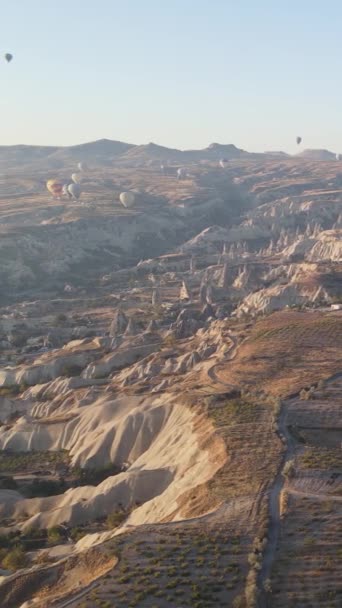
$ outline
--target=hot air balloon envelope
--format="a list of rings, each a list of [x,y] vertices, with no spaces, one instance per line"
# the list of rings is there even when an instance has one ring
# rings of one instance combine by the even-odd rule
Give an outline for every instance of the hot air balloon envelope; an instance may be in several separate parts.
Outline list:
[[[224,168],[228,165],[228,160],[226,159],[221,159],[220,161],[220,165],[223,169]]]
[[[299,145],[301,143],[302,139],[300,136],[297,136],[296,141],[297,144]]]
[[[77,183],[73,183],[68,186],[68,191],[74,199],[79,199],[79,198],[81,194],[81,188],[79,184]]]
[[[13,58],[13,55],[9,53],[6,53],[5,56],[5,58],[7,62],[11,62]]]
[[[74,172],[71,176],[72,181],[77,184],[80,184],[82,180],[82,178],[79,174],[75,173]]]
[[[48,180],[46,186],[47,188],[54,198],[59,198],[62,196],[63,192],[63,184],[57,180],[55,179],[50,179],[52,180]]]
[[[124,207],[128,208],[133,206],[135,202],[136,198],[134,193],[132,192],[122,192],[120,195],[120,201]]]
[[[177,171],[177,175],[178,179],[182,179],[186,178],[187,174],[186,169],[184,168],[179,168]]]
[[[78,169],[82,172],[84,172],[88,170],[88,167],[86,163],[84,162],[79,162],[78,165]]]

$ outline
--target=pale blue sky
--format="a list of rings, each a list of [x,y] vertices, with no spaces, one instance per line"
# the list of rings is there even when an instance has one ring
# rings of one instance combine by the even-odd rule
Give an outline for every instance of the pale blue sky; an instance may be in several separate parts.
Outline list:
[[[207,146],[210,142],[232,143],[249,150],[261,151],[271,149],[296,151],[295,136],[301,134],[304,147],[323,147],[342,152],[342,0],[118,0],[0,0],[0,53],[13,52],[15,60],[10,64],[0,60],[0,144],[24,143],[69,145],[106,137],[136,143],[154,142],[172,147],[186,148]]]

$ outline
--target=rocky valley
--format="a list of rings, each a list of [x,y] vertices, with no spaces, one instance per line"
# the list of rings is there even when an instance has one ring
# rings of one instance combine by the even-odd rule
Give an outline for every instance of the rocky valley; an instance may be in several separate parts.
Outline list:
[[[127,608],[207,608],[219,606],[273,608],[339,608],[342,591],[338,575],[341,546],[339,535],[342,509],[342,366],[342,168],[333,156],[323,160],[312,152],[296,156],[248,153],[232,145],[213,144],[204,150],[179,151],[151,144],[144,147],[104,140],[67,148],[26,146],[0,147],[0,595],[2,608]],[[65,184],[79,162],[85,164],[79,175],[81,198],[51,197],[44,184],[51,177]],[[121,192],[133,193],[134,204],[125,206],[120,201]]]

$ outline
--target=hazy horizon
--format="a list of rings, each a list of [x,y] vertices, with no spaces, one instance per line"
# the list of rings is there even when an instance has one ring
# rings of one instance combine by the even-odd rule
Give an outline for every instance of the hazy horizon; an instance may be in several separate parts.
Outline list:
[[[239,5],[229,0],[177,0],[166,5],[154,0],[132,0],[124,4],[118,1],[62,0],[57,5],[38,0],[14,0],[9,4],[3,2],[1,10],[1,52],[0,75],[2,86],[0,104],[2,123],[0,145],[38,145],[69,146],[105,138],[137,144],[154,143],[172,148],[185,149],[205,148],[212,142],[231,143],[252,153],[278,149],[290,153],[299,152],[295,139],[298,134],[303,137],[302,148],[321,148],[342,152],[342,131],[339,102],[342,88],[338,78],[342,4],[333,0],[322,10],[321,2],[304,0],[299,5],[293,0],[280,7],[269,0],[247,0]],[[14,60],[8,65],[3,58],[5,52],[13,53]]]

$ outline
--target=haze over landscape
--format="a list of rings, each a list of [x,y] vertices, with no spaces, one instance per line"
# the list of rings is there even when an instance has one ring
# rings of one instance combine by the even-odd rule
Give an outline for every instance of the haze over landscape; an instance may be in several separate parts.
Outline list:
[[[0,608],[322,608],[341,608],[342,423],[342,126],[338,123],[340,19],[342,11],[338,3],[292,2],[280,7],[270,2],[132,2],[32,2],[16,1],[0,8],[3,51],[0,64],[2,121],[0,155]]]

